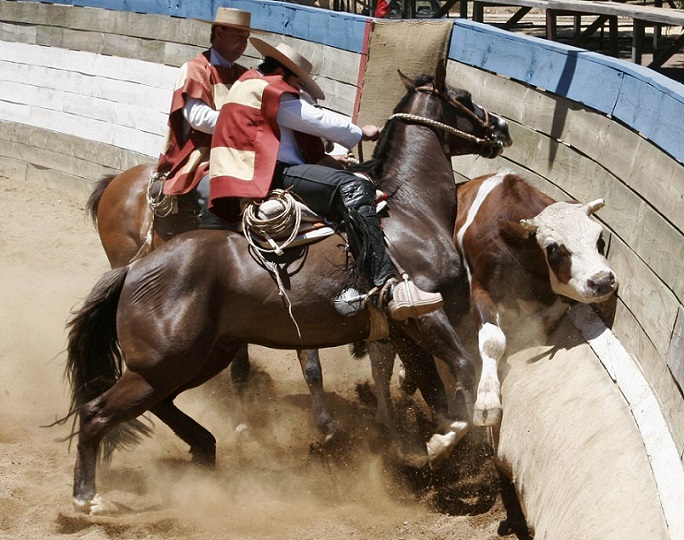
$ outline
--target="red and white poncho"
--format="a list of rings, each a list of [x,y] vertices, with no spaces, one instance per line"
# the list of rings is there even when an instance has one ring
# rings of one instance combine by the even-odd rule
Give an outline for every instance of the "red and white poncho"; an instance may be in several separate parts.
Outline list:
[[[232,85],[248,69],[235,63],[229,68],[210,64],[210,50],[206,50],[181,67],[174,90],[168,124],[167,133],[162,153],[159,159],[157,170],[161,172],[167,172],[167,179],[164,186],[164,194],[175,195],[187,193],[196,185],[207,170],[212,135],[193,129],[185,136],[184,129],[183,109],[188,98],[199,99],[215,110],[220,110]]]

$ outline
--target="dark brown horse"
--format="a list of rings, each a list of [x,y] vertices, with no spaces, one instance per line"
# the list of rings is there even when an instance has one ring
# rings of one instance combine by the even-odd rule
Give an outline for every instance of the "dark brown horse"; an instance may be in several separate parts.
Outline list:
[[[97,456],[102,440],[116,446],[122,435],[134,436],[138,416],[150,410],[190,445],[194,457],[212,463],[216,457],[214,436],[174,406],[173,400],[183,391],[198,386],[226,368],[233,357],[247,342],[280,349],[310,349],[337,346],[368,338],[371,323],[368,311],[345,317],[336,312],[334,300],[350,283],[347,251],[334,236],[276,259],[291,311],[280,294],[274,278],[254,256],[242,235],[226,231],[192,231],[175,237],[145,257],[104,275],[69,323],[67,375],[73,386],[73,412],[79,416],[78,449],[74,478],[74,505],[89,514],[107,511],[108,505],[97,495],[95,483]],[[475,371],[449,321],[448,314],[465,299],[458,297],[459,257],[451,237],[457,208],[450,156],[474,152],[489,157],[497,156],[510,141],[507,129],[474,104],[467,92],[446,86],[443,63],[434,78],[418,78],[396,109],[367,168],[389,198],[389,213],[382,221],[391,254],[423,290],[442,292],[446,308],[400,324],[390,321],[390,336],[430,408],[438,430],[446,432],[428,451],[439,460],[441,450],[449,450],[468,431]],[[450,416],[445,392],[432,357],[444,359],[460,386],[461,401],[454,418]]]
[[[122,267],[135,259],[146,255],[174,236],[198,228],[195,204],[189,195],[179,197],[178,212],[167,216],[153,215],[148,199],[148,187],[155,165],[138,165],[118,175],[107,175],[97,183],[85,206],[96,226],[104,249],[112,268]],[[331,441],[341,430],[328,408],[323,387],[323,378],[318,351],[297,349],[297,356],[301,369],[312,397],[312,408],[316,425],[323,434],[325,443]],[[249,359],[246,345],[230,363],[231,379],[237,383],[245,382],[249,373]],[[503,144],[510,144],[505,125],[495,114],[486,121],[494,129],[503,130],[500,139]],[[461,149],[457,153],[479,152],[479,147]],[[489,151],[492,157],[498,150]]]
[[[90,215],[98,231],[102,245],[112,268],[119,268],[149,253],[177,234],[198,229],[197,208],[190,195],[181,196],[178,204],[179,212],[167,215],[153,215],[148,198],[148,187],[156,165],[138,165],[118,175],[107,175],[98,181],[86,204],[86,210]],[[324,442],[331,442],[341,428],[331,415],[326,402],[319,356],[317,350],[297,350],[297,357],[312,398],[312,406],[316,425],[324,436]],[[247,346],[246,344],[233,359],[230,365],[231,377],[234,383],[242,383],[247,380],[250,368]]]

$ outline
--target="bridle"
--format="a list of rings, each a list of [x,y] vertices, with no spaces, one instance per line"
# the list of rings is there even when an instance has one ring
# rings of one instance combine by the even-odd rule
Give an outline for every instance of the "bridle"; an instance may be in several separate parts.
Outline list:
[[[459,109],[468,116],[486,132],[484,138],[478,137],[441,122],[420,116],[407,113],[395,113],[390,116],[388,120],[399,119],[410,123],[414,123],[436,128],[454,135],[462,139],[475,144],[489,148],[499,148],[503,147],[503,142],[494,136],[494,127],[489,125],[490,116],[486,109],[480,106],[484,114],[484,119],[480,118],[475,112],[467,108],[461,103],[450,96],[440,91],[432,85],[416,87],[415,91],[434,95],[445,101],[449,104]]]

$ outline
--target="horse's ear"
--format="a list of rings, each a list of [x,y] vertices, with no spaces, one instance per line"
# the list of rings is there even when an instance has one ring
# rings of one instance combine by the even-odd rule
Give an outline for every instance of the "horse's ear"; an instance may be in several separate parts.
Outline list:
[[[446,89],[446,59],[441,59],[437,66],[435,80],[435,87],[441,90]]]
[[[409,89],[413,88],[413,81],[406,76],[398,69],[397,70],[397,71],[403,83],[407,89]]]

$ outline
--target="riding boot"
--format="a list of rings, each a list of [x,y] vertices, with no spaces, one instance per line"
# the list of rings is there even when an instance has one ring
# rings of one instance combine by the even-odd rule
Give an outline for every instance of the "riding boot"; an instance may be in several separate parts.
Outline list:
[[[394,278],[395,270],[386,248],[379,218],[375,209],[374,189],[370,183],[360,178],[358,182],[351,182],[342,186],[340,190],[346,209],[347,230],[351,248],[355,257],[360,260],[363,268],[375,287],[382,287],[385,298],[381,298],[379,302],[389,301],[387,307],[389,314],[393,319],[401,321],[411,317],[416,317],[441,308],[444,302],[441,294],[422,291],[412,281],[405,279],[397,284],[386,287]]]

